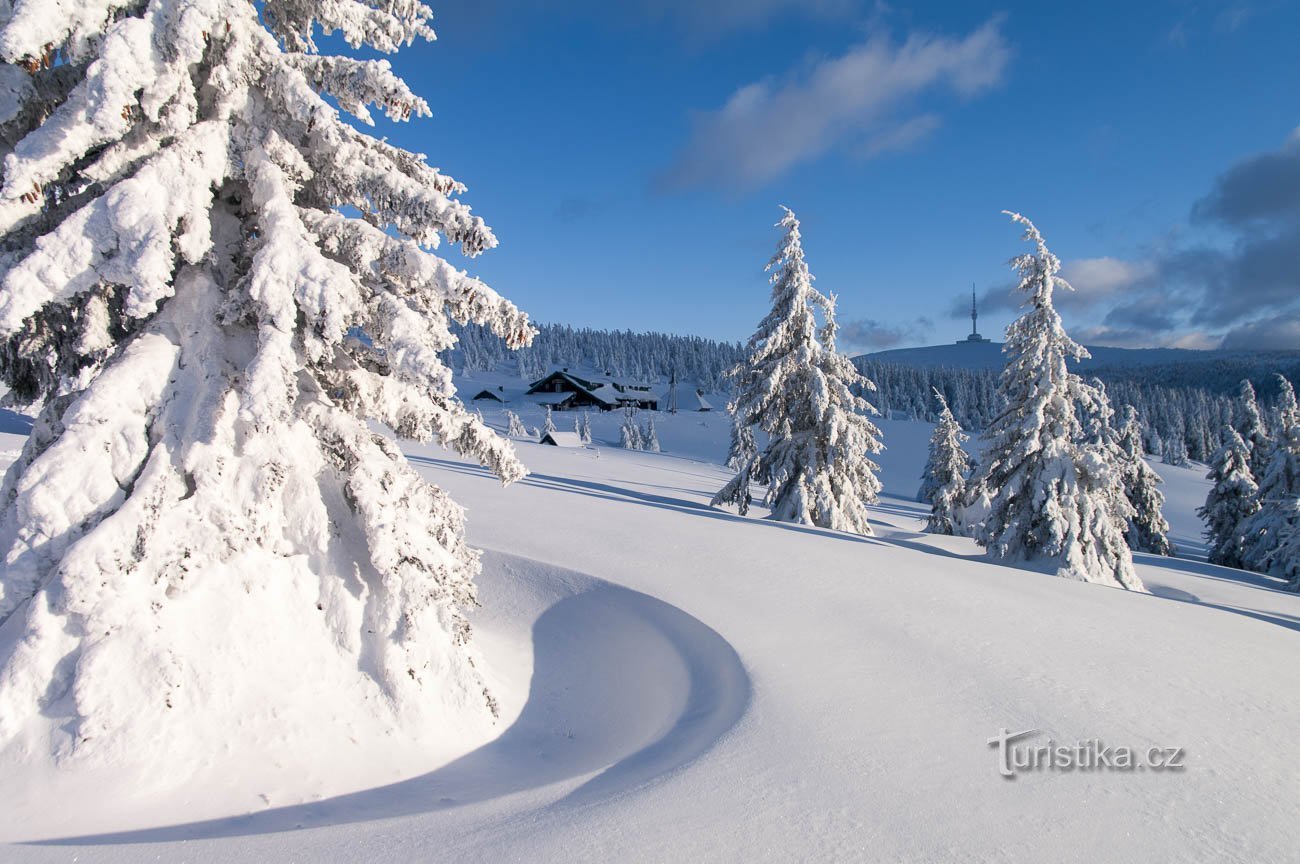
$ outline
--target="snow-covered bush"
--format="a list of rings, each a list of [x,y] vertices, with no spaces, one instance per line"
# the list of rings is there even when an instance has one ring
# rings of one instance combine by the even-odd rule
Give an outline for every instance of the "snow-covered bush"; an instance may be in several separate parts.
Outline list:
[[[505,412],[505,416],[508,424],[507,435],[511,437],[527,437],[528,431],[519,416],[508,408]]]
[[[557,428],[554,422],[551,406],[547,405],[545,409],[545,416],[542,431],[543,435],[551,434],[557,431]]]
[[[585,410],[575,421],[575,430],[578,435],[581,442],[585,444],[592,444],[592,433],[589,414]]]
[[[635,450],[641,450],[645,448],[641,429],[636,420],[636,409],[628,408],[624,410],[624,419],[620,429],[620,446],[626,449]]]
[[[1059,576],[1144,591],[1135,571],[1123,528],[1129,510],[1114,457],[1098,431],[1087,441],[1080,415],[1091,413],[1100,422],[1109,408],[1104,394],[1067,369],[1067,360],[1088,357],[1087,352],[1067,335],[1053,304],[1053,290],[1070,286],[1057,275],[1061,265],[1031,221],[1018,213],[1006,214],[1025,227],[1024,237],[1035,249],[1011,260],[1021,279],[1017,289],[1027,295],[1024,314],[1009,326],[1004,352],[1009,357],[998,386],[1005,407],[989,427],[983,472],[977,484],[990,501],[990,510],[975,536],[995,558],[1047,562]]]
[[[72,751],[166,747],[139,730],[185,727],[185,718],[233,704],[222,696],[251,686],[296,687],[303,673],[268,651],[251,651],[255,667],[234,669],[212,661],[210,639],[259,640],[264,621],[355,678],[359,695],[405,730],[488,724],[495,707],[468,644],[479,557],[464,541],[462,508],[409,467],[396,446],[367,426],[374,419],[407,438],[438,441],[482,462],[507,483],[525,474],[512,449],[460,404],[439,354],[453,345],[448,319],[486,326],[516,347],[533,338],[528,318],[494,291],[433,253],[444,240],[472,257],[497,245],[490,228],[456,198],[465,188],[423,160],[345,123],[335,105],[369,124],[372,105],[396,121],[431,113],[383,61],[319,55],[313,40],[315,28],[338,33],[354,48],[386,52],[432,36],[429,9],[417,2],[185,0],[44,2],[18,0],[0,29],[0,67],[14,99],[3,113],[4,168],[0,207],[0,368],[11,402],[39,405],[35,431],[4,480],[0,521],[0,620],[7,636],[0,662],[0,742],[41,712],[61,718]],[[203,597],[203,616],[185,617],[188,597]]]
[[[868,454],[881,451],[880,432],[865,415],[876,410],[854,391],[875,388],[835,346],[834,296],[816,291],[804,256],[797,217],[787,208],[779,225],[785,233],[767,269],[772,270],[772,308],[747,343],[745,358],[729,375],[736,388],[728,409],[736,426],[730,459],[739,463],[736,476],[714,497],[713,504],[735,504],[743,515],[750,505],[750,480],[768,485],[764,502],[775,519],[870,535],[866,504],[876,500],[881,487]],[[745,431],[756,426],[768,434],[768,444],[759,454]],[[820,308],[824,324],[819,328],[815,312]]]
[[[646,425],[642,431],[642,449],[646,451],[656,453],[660,452],[660,446],[653,417],[648,417]]]

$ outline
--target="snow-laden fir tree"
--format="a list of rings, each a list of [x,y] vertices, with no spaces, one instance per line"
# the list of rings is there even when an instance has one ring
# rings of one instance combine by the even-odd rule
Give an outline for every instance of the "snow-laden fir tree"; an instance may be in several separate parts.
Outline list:
[[[546,406],[544,422],[542,429],[542,435],[551,434],[558,431],[553,418],[552,409],[550,405]]]
[[[490,228],[456,197],[464,188],[424,160],[344,123],[339,108],[369,124],[374,106],[396,121],[431,113],[383,61],[318,54],[313,31],[337,32],[352,48],[388,52],[432,36],[429,8],[413,0],[379,3],[350,0],[80,0],[69,3],[6,0],[0,22],[3,164],[0,212],[0,364],[10,403],[39,407],[34,431],[0,492],[0,622],[0,745],[38,714],[58,719],[74,752],[155,751],[161,743],[139,730],[184,730],[188,721],[226,706],[247,686],[278,696],[305,685],[301,670],[254,646],[273,633],[350,677],[352,692],[408,731],[489,725],[494,706],[468,644],[479,557],[464,541],[462,508],[409,467],[397,447],[366,424],[378,420],[406,439],[434,439],[482,462],[507,483],[525,474],[511,447],[471,415],[457,398],[440,354],[453,346],[448,319],[484,325],[517,347],[533,338],[527,317],[483,283],[434,254],[444,240],[472,257],[497,245]],[[212,646],[247,641],[256,665],[222,679]],[[361,352],[345,337],[353,327],[368,335],[377,352]],[[184,617],[196,601],[208,612]]]
[[[929,455],[922,477],[922,483],[917,497],[919,501],[930,505],[931,512],[927,522],[927,530],[936,534],[952,535],[961,533],[961,512],[965,505],[967,479],[970,469],[970,462],[962,443],[970,438],[962,430],[952,413],[945,397],[937,389],[932,392],[939,407],[939,419],[930,440]]]
[[[1025,228],[1024,237],[1035,248],[1010,262],[1020,274],[1018,289],[1026,295],[1023,315],[1009,326],[1003,351],[1009,357],[998,383],[1004,408],[988,428],[983,472],[977,486],[990,498],[990,509],[975,537],[996,558],[1047,563],[1059,576],[1144,591],[1135,571],[1123,528],[1128,509],[1111,450],[1086,440],[1080,414],[1098,406],[1097,391],[1068,370],[1068,360],[1087,358],[1087,352],[1067,335],[1052,302],[1056,287],[1070,288],[1058,275],[1060,263],[1031,221],[1018,213],[1006,213]]]
[[[527,437],[528,431],[519,416],[508,408],[505,412],[505,416],[508,424],[507,435],[511,437]]]
[[[1224,429],[1224,443],[1212,457],[1207,478],[1213,483],[1204,504],[1197,512],[1206,525],[1205,535],[1209,543],[1208,560],[1212,563],[1230,567],[1243,567],[1244,525],[1258,510],[1258,487],[1250,470],[1250,449],[1237,431],[1230,427]]]
[[[636,410],[632,408],[625,408],[624,413],[624,419],[620,431],[620,444],[623,448],[633,450],[643,450],[644,443],[641,430],[636,420]]]
[[[738,471],[750,464],[757,454],[757,447],[751,426],[733,420],[731,427],[731,435],[726,467],[734,471]]]
[[[585,410],[578,419],[576,426],[576,431],[582,443],[587,444],[592,443],[592,433],[589,415]]]
[[[1287,580],[1287,590],[1300,593],[1300,498],[1294,498],[1284,505],[1285,509],[1281,519],[1288,527],[1281,537],[1275,557],[1275,564],[1271,570],[1272,573]]]
[[[1176,434],[1165,439],[1162,445],[1162,462],[1173,467],[1186,467],[1189,463],[1189,454],[1185,439],[1181,434]]]
[[[1119,536],[1123,537],[1131,555],[1131,528],[1137,515],[1128,494],[1128,477],[1132,467],[1120,439],[1120,430],[1116,427],[1114,410],[1103,382],[1095,377],[1083,385],[1079,407],[1084,432],[1078,444],[1082,451],[1096,454],[1103,468],[1090,472],[1090,493],[1097,499],[1104,502]]]
[[[1133,511],[1128,521],[1128,540],[1131,549],[1167,556],[1174,554],[1174,549],[1168,538],[1169,525],[1162,513],[1165,498],[1158,486],[1163,482],[1159,476],[1145,461],[1142,430],[1136,410],[1131,406],[1126,406],[1122,423],[1118,433],[1118,447],[1123,460],[1124,490]]]
[[[785,233],[771,262],[772,308],[747,342],[745,359],[730,373],[736,389],[728,408],[738,429],[762,428],[769,440],[761,452],[743,455],[753,441],[736,432],[732,456],[745,456],[734,477],[715,497],[712,504],[735,504],[743,514],[749,508],[751,479],[768,485],[764,501],[775,519],[870,535],[867,504],[876,500],[880,489],[875,463],[867,455],[882,450],[879,431],[866,415],[876,410],[856,392],[875,388],[835,346],[834,297],[816,291],[802,249],[799,221],[788,208],[779,224]],[[820,310],[823,323],[819,327],[816,311]]]
[[[656,453],[660,452],[660,446],[653,417],[648,417],[646,425],[642,431],[642,449],[646,451]]]
[[[1279,397],[1276,415],[1276,433],[1269,446],[1269,452],[1262,475],[1258,479],[1258,511],[1242,524],[1243,543],[1242,554],[1243,565],[1250,569],[1281,576],[1289,563],[1282,552],[1285,541],[1297,527],[1293,521],[1296,512],[1295,501],[1300,498],[1300,412],[1293,387],[1285,377],[1278,375]]]
[[[1258,404],[1256,392],[1250,380],[1246,379],[1240,382],[1237,399],[1235,428],[1245,444],[1249,453],[1252,476],[1257,480],[1261,477],[1266,469],[1271,447],[1271,441]]]

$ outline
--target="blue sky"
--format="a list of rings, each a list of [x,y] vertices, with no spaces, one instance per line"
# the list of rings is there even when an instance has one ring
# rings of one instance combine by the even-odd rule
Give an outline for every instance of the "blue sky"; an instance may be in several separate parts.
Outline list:
[[[889,6],[838,0],[628,0],[619,4],[530,0],[433,3],[440,41],[403,50],[393,65],[431,105],[435,117],[379,129],[471,187],[463,198],[494,227],[502,246],[464,265],[543,321],[744,339],[766,310],[768,291],[763,267],[777,239],[778,204],[790,205],[803,221],[806,248],[819,288],[837,293],[845,348],[858,350],[952,341],[968,330],[959,299],[974,283],[985,301],[984,334],[997,336],[1012,317],[1006,260],[1021,250],[1017,232],[999,210],[1018,209],[1036,221],[1080,290],[1060,304],[1071,333],[1096,344],[1300,347],[1300,49],[1300,3],[1025,3],[982,7],[954,2]]]

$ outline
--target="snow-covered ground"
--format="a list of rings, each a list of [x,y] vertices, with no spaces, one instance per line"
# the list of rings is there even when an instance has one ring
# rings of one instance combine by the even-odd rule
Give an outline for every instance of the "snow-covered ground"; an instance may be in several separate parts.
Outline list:
[[[486,472],[434,447],[405,447],[422,472],[469,508],[471,541],[488,551],[474,628],[503,710],[499,738],[463,754],[404,760],[396,782],[379,782],[358,763],[393,764],[393,742],[360,740],[347,752],[319,752],[313,772],[296,765],[247,767],[242,730],[230,730],[229,746],[186,776],[157,777],[154,790],[125,786],[107,771],[97,785],[46,791],[49,778],[6,772],[0,791],[0,837],[25,843],[0,849],[4,860],[69,861],[201,860],[722,861],[742,860],[1293,861],[1300,841],[1293,803],[1300,795],[1294,722],[1300,715],[1300,601],[1268,579],[1185,560],[1139,556],[1139,572],[1153,594],[1135,594],[988,563],[969,540],[924,535],[916,493],[930,425],[883,421],[885,496],[874,510],[876,538],[861,538],[709,509],[708,500],[724,481],[725,415],[655,414],[663,454],[617,450],[619,414],[592,415],[596,444],[585,450],[518,444],[531,477],[505,490]],[[1186,768],[1177,772],[1034,772],[1003,779],[988,739],[1002,730],[1037,729],[1060,744],[1096,738],[1110,745],[1184,747]],[[1194,508],[1205,498],[1203,471],[1155,466],[1165,478],[1174,539],[1185,552],[1204,558]],[[0,449],[9,460],[21,444],[21,428],[4,427]],[[541,410],[519,409],[527,426],[541,426]],[[489,422],[504,429],[502,409],[482,407]],[[573,414],[556,414],[557,426],[571,429]]]

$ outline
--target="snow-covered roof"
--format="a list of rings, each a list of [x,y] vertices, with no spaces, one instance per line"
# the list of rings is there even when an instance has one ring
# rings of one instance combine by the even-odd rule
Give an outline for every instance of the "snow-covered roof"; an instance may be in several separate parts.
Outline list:
[[[571,391],[563,393],[546,393],[536,394],[536,403],[540,405],[556,407],[563,405],[572,399],[574,395]]]
[[[544,434],[541,438],[539,443],[552,446],[576,448],[580,448],[584,446],[580,436],[576,432],[562,431],[557,431]]]
[[[710,411],[714,410],[713,405],[706,398],[703,393],[697,391],[695,395],[698,401],[698,411]]]
[[[613,387],[612,383],[606,382],[602,382],[586,390],[594,398],[603,403],[611,405],[616,405],[621,394]]]

